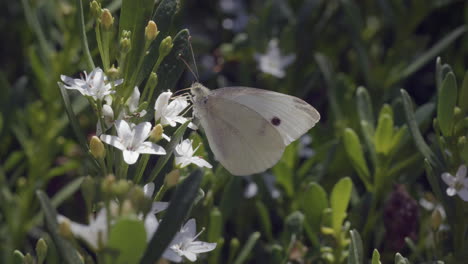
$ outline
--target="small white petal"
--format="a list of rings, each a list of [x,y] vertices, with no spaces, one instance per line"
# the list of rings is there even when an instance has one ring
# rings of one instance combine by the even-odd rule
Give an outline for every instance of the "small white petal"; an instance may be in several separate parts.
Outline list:
[[[135,150],[135,151],[140,153],[142,154],[146,154],[165,155],[166,153],[166,152],[163,147],[148,141],[146,141],[139,145]]]
[[[134,151],[124,150],[123,153],[124,160],[127,164],[132,165],[132,164],[136,163],[137,160],[140,154],[139,153]]]
[[[454,177],[449,173],[443,173],[441,176],[443,181],[447,184],[447,185],[452,186],[455,184],[455,177]]]
[[[174,262],[178,263],[182,261],[182,257],[172,250],[172,249],[169,248],[165,250],[163,254],[163,258],[164,258],[173,262]]]
[[[467,173],[467,169],[465,165],[461,165],[458,170],[456,174],[456,176],[457,180],[461,180],[465,178]]]
[[[134,134],[131,128],[129,123],[128,123],[124,120],[117,120],[115,123],[115,125],[117,132],[118,137],[120,138],[122,143],[127,146],[133,141]]]
[[[468,189],[464,188],[463,188],[457,192],[458,196],[464,201],[467,201],[468,203]]]
[[[191,243],[190,244],[187,248],[185,248],[186,251],[190,251],[194,253],[202,253],[214,250],[215,249],[217,244],[215,243],[211,243],[199,241],[195,241]]]
[[[121,139],[115,136],[109,135],[101,135],[100,138],[102,141],[119,149],[124,150],[127,148],[121,143]]]
[[[446,192],[448,196],[453,196],[457,193],[455,188],[451,187],[447,188]]]
[[[191,161],[191,163],[192,163],[198,166],[199,167],[203,167],[212,168],[212,165],[208,163],[208,162],[201,158],[197,157],[193,157]]]
[[[152,207],[149,213],[156,214],[162,211],[166,210],[169,204],[168,202],[153,202]]]
[[[145,141],[149,136],[152,128],[152,126],[150,122],[143,122],[134,127],[134,132],[133,130],[134,135],[132,144],[130,144],[134,147],[139,145]]]
[[[189,251],[182,251],[182,253],[188,260],[192,262],[196,261],[197,257],[196,254]]]
[[[155,187],[155,184],[152,182],[149,183],[143,186],[143,189],[145,196],[151,198],[152,194],[153,195]]]

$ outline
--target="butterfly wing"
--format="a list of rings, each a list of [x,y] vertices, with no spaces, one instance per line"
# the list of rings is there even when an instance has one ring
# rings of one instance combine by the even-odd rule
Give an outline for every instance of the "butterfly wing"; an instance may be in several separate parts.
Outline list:
[[[273,128],[272,124],[261,115],[255,111],[233,100],[229,100],[223,96],[212,96],[210,95],[206,101],[194,105],[194,109],[206,134],[210,147],[216,158],[231,174],[236,175],[243,176],[261,172],[273,166],[280,159],[285,148],[285,144],[279,131]]]
[[[320,120],[320,114],[316,109],[306,102],[296,97],[284,94],[260,89],[243,87],[227,87],[212,91],[211,95],[214,97],[219,97],[231,102],[244,106],[260,115],[266,120],[272,124],[282,137],[285,145],[288,145],[297,139],[309,130]]]

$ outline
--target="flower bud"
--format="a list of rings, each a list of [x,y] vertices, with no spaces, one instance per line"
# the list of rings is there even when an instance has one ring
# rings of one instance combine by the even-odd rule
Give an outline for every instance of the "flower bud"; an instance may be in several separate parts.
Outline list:
[[[108,69],[106,73],[110,80],[115,80],[119,77],[120,73],[120,69],[119,68],[115,68],[115,66],[113,63],[112,66]]]
[[[115,184],[112,185],[112,193],[119,197],[123,196],[128,193],[129,190],[131,186],[129,182],[129,181],[121,179],[122,180],[118,180]]]
[[[31,255],[30,253],[27,253],[25,256],[23,261],[25,261],[22,263],[27,264],[33,264],[35,263],[34,259]]]
[[[159,33],[159,31],[156,24],[153,20],[150,20],[147,25],[145,29],[145,36],[147,41],[152,41],[156,38]]]
[[[101,188],[102,192],[106,195],[111,195],[113,187],[112,189],[113,184],[115,184],[116,179],[114,175],[110,174],[108,175],[107,175],[101,183]]]
[[[131,42],[130,38],[131,32],[129,31],[124,30],[122,33],[122,35],[120,41],[120,48],[122,53],[127,53],[130,51],[131,47]]]
[[[173,47],[173,42],[171,36],[169,36],[162,40],[162,41],[159,48],[159,56],[162,58],[166,57],[169,54]]]
[[[93,136],[90,141],[90,151],[93,156],[97,159],[104,159],[104,158],[106,155],[106,150],[103,143],[102,142],[97,136]]]
[[[121,211],[121,215],[127,215],[134,214],[135,212],[134,208],[131,201],[129,200],[124,200],[122,204]]]
[[[102,10],[100,4],[95,0],[93,0],[90,4],[90,10],[93,17],[97,18],[101,17]]]
[[[166,175],[165,179],[165,183],[168,188],[174,186],[178,183],[180,176],[180,171],[178,169],[174,169],[176,170],[172,170],[169,174]]]
[[[442,223],[443,219],[441,214],[439,210],[438,209],[434,209],[431,215],[431,226],[433,230],[438,230]]]
[[[18,264],[23,264],[24,262],[24,257],[25,257],[22,252],[18,250],[14,250],[13,255],[13,263]]]
[[[59,230],[58,230],[60,235],[68,239],[69,239],[73,238],[73,234],[71,230],[71,225],[69,221],[70,220],[66,220],[59,223]]]
[[[152,142],[156,142],[162,139],[164,130],[161,124],[157,124],[152,130],[149,138]]]
[[[104,106],[103,104],[102,112],[105,123],[110,126],[112,123],[114,119],[114,114],[113,110],[111,106],[107,104],[105,104]]]
[[[114,19],[111,13],[108,9],[104,9],[102,10],[101,19],[101,23],[103,27],[105,30],[109,30],[112,28],[114,21]]]
[[[36,248],[35,248],[38,261],[38,264],[42,264],[44,261],[47,255],[48,248],[47,244],[43,238],[41,238],[37,241],[36,246]]]

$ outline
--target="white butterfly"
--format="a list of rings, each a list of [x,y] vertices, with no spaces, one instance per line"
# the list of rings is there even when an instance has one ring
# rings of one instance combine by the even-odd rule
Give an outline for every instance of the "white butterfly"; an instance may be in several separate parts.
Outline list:
[[[205,132],[209,145],[217,160],[233,175],[243,176],[262,172],[273,166],[278,162],[287,146],[305,133],[319,121],[320,115],[316,109],[304,101],[296,97],[265,90],[243,87],[227,87],[211,91],[200,83],[194,83],[191,88],[194,114],[199,120]]]

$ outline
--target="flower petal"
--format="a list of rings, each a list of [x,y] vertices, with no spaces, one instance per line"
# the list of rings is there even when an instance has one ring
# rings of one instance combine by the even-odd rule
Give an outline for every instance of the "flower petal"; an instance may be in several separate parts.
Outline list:
[[[155,108],[155,120],[158,121],[163,115],[168,105],[170,97],[172,96],[172,92],[162,92],[158,97],[155,103],[154,110]]]
[[[128,146],[130,145],[133,140],[134,134],[131,128],[129,123],[128,123],[124,120],[117,120],[115,123],[115,125],[117,132],[118,137],[120,138],[123,145]]]
[[[137,147],[135,151],[140,153],[142,154],[146,154],[165,155],[166,153],[166,152],[163,147],[148,141],[144,142]]]
[[[152,126],[150,122],[143,122],[134,127],[134,133],[133,140],[131,144],[132,147],[136,147],[143,143],[149,136],[152,128]]]
[[[448,187],[446,191],[447,195],[449,196],[453,196],[457,193],[455,188],[451,187]]]
[[[458,169],[456,175],[457,180],[464,180],[462,179],[466,178],[467,171],[467,167],[465,165],[461,165]]]
[[[168,247],[164,252],[163,254],[163,258],[164,258],[173,262],[174,262],[178,263],[182,261],[182,257],[178,254]]]
[[[102,141],[119,149],[124,150],[127,148],[121,143],[121,139],[115,136],[109,135],[104,135],[106,134],[102,135],[101,134],[100,138]]]
[[[441,175],[442,179],[447,185],[452,186],[454,185],[456,180],[454,179],[456,178],[451,175],[451,174],[446,172]]]
[[[212,168],[212,165],[208,163],[208,162],[201,158],[197,157],[192,157],[191,162],[192,163],[198,166],[199,167],[203,167]]]
[[[191,243],[190,244],[186,249],[185,247],[185,251],[189,251],[195,253],[202,253],[214,250],[215,249],[217,244],[215,243],[211,243],[199,241],[195,241]]]
[[[137,160],[140,154],[139,153],[134,151],[124,150],[123,153],[124,160],[127,164],[132,165],[132,164],[136,163]]]
[[[464,188],[463,188],[457,192],[458,196],[464,201],[468,201],[468,189]]]
[[[153,195],[155,187],[155,184],[152,182],[149,183],[143,186],[143,190],[146,197],[151,198],[152,194]]]

